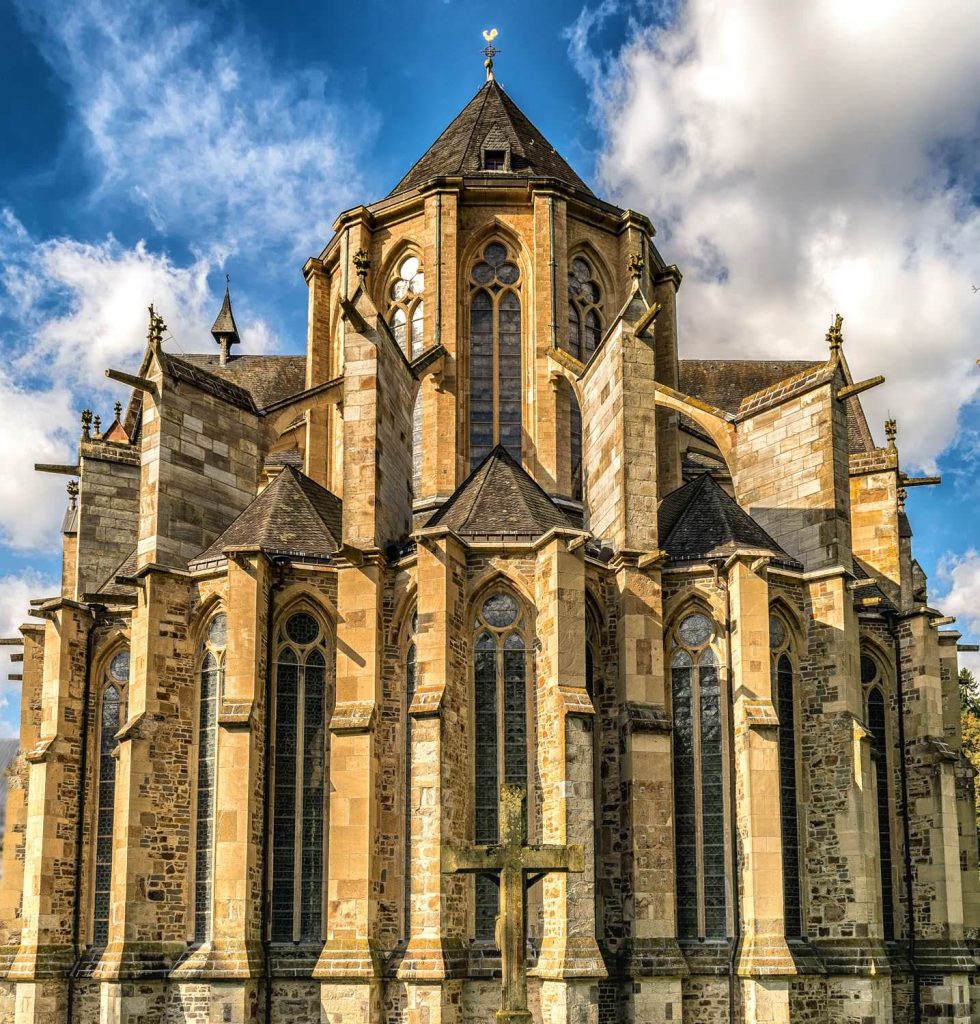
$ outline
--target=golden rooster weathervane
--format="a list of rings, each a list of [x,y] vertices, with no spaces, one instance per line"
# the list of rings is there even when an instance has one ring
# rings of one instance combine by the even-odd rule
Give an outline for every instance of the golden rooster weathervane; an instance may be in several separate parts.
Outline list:
[[[484,65],[486,69],[487,77],[487,81],[494,81],[493,66],[493,58],[501,52],[503,52],[493,46],[493,40],[498,36],[498,30],[495,28],[483,31],[483,37],[487,44],[486,48],[482,51],[486,58]]]

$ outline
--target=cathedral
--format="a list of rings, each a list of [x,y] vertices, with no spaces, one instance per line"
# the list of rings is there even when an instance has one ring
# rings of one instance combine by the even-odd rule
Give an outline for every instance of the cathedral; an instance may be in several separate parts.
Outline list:
[[[875,441],[859,397],[884,379],[851,377],[840,316],[823,337],[800,337],[798,360],[684,359],[678,346],[680,270],[660,255],[648,217],[598,198],[500,86],[489,65],[486,83],[386,197],[341,213],[323,250],[302,266],[309,297],[305,356],[243,352],[229,291],[212,328],[168,351],[164,309],[152,309],[142,362],[105,371],[119,389],[114,416],[84,412],[74,463],[37,467],[68,477],[60,593],[37,596],[18,637],[23,692],[19,752],[10,769],[0,887],[0,1023],[5,1024],[864,1024],[980,1021],[980,882],[973,773],[962,752],[957,679],[960,635],[930,600],[904,508],[907,488],[940,481],[903,472],[894,420]]]

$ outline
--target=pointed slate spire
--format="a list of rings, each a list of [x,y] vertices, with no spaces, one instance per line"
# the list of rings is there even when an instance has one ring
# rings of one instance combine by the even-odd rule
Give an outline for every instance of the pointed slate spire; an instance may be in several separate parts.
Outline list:
[[[223,303],[218,315],[212,327],[211,332],[220,348],[220,365],[226,365],[230,354],[231,345],[241,343],[233,313],[230,296],[230,276],[226,274],[226,289]]]

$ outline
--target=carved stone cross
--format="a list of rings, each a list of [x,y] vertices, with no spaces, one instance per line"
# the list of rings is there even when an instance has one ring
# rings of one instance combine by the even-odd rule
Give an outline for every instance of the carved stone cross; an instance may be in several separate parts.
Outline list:
[[[527,1007],[527,996],[524,897],[527,874],[541,875],[553,872],[579,872],[584,870],[583,852],[580,846],[530,845],[526,844],[526,821],[524,811],[526,786],[505,783],[501,791],[499,809],[501,840],[497,845],[447,846],[443,848],[443,871],[447,873],[489,874],[499,876],[500,912],[497,931],[502,965],[502,1004],[497,1016],[497,1024],[525,1024],[532,1019]]]

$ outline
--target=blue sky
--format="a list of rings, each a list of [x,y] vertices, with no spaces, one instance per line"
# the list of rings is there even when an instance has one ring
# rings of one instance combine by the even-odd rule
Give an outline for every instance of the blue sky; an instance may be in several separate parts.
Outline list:
[[[825,327],[837,309],[845,315],[846,352],[857,377],[884,372],[889,383],[866,397],[878,439],[885,414],[898,416],[904,464],[944,472],[947,485],[910,492],[918,558],[966,632],[980,639],[980,557],[976,553],[980,414],[976,398],[980,283],[980,70],[980,17],[973,2],[893,0],[710,0],[484,3],[464,0],[303,5],[177,0],[142,2],[10,0],[0,7],[0,66],[5,67],[6,99],[0,112],[0,400],[5,413],[0,450],[0,630],[8,636],[22,618],[27,596],[52,592],[65,480],[34,475],[32,464],[70,458],[82,406],[108,414],[116,394],[101,374],[105,366],[131,364],[142,346],[148,301],[163,309],[174,350],[206,350],[226,271],[231,273],[237,318],[249,350],[302,351],[307,303],[300,268],[323,244],[340,209],[384,194],[482,84],[482,28],[498,28],[497,78],[598,193],[651,215],[662,251],[686,273],[680,299],[682,355],[822,357]],[[17,688],[0,683],[0,734],[12,731]]]

